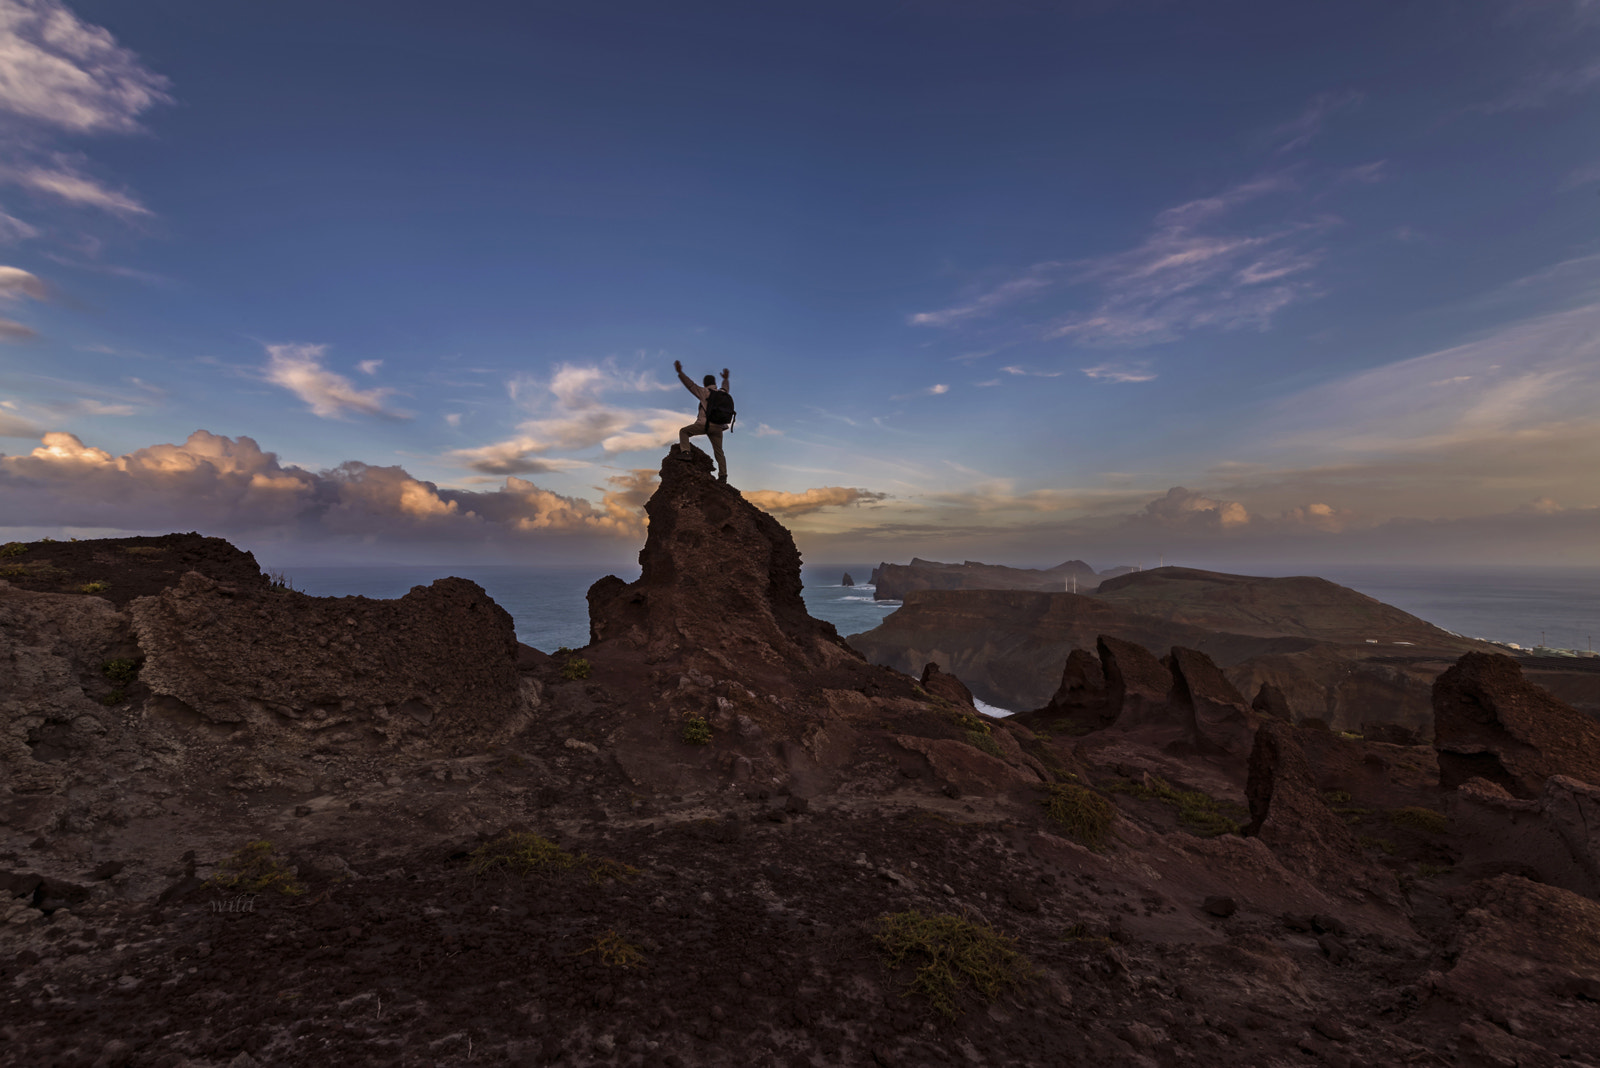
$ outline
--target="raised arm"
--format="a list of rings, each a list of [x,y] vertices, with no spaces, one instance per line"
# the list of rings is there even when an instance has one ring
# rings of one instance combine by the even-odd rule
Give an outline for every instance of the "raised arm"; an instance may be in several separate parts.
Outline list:
[[[729,391],[729,369],[727,368],[722,369],[721,389],[725,392]]]
[[[674,366],[678,377],[684,386],[692,393],[699,397],[700,393],[696,385],[683,371],[682,365],[681,361],[674,361]]]

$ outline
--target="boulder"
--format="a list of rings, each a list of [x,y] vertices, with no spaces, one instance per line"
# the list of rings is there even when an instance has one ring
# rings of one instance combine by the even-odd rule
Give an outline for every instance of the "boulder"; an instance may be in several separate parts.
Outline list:
[[[1562,775],[1552,775],[1546,781],[1541,808],[1551,827],[1566,845],[1577,865],[1585,871],[1592,881],[1590,885],[1600,889],[1600,788]]]
[[[1416,746],[1422,744],[1420,732],[1399,724],[1379,722],[1362,722],[1360,732],[1366,741],[1403,746]]]
[[[968,708],[975,708],[973,697],[969,689],[956,676],[943,672],[936,663],[930,662],[925,666],[919,681],[922,688],[930,694]]]
[[[1467,653],[1437,679],[1433,685],[1434,743],[1438,753],[1441,786],[1453,789],[1473,777],[1488,778],[1521,799],[1539,797],[1549,776],[1561,774],[1590,784],[1600,784],[1600,724],[1563,704],[1542,689],[1527,682],[1516,659],[1501,654]]]
[[[854,587],[856,584],[852,576],[847,572],[845,572],[842,577],[841,584],[844,587]]]
[[[1393,875],[1367,859],[1348,826],[1326,806],[1317,792],[1310,765],[1296,738],[1296,728],[1269,720],[1257,729],[1250,757],[1246,793],[1251,819],[1244,832],[1269,846],[1285,867],[1330,893],[1400,908],[1404,899]]]

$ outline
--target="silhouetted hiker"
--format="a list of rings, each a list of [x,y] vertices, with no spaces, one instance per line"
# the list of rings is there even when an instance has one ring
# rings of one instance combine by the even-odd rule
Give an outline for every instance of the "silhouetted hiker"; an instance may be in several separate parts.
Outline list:
[[[731,428],[735,415],[729,393],[729,369],[723,368],[721,387],[717,388],[715,375],[705,375],[702,385],[696,385],[683,371],[681,361],[675,361],[674,366],[680,380],[700,401],[696,421],[680,430],[677,457],[683,460],[692,460],[690,437],[703,434],[710,438],[720,482],[727,482],[727,466],[722,443],[723,432]]]

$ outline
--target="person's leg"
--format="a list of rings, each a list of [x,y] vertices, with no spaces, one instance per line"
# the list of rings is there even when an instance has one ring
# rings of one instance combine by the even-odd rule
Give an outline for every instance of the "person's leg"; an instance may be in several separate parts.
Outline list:
[[[723,432],[719,430],[709,430],[705,431],[711,442],[717,467],[719,481],[727,482],[727,465],[723,448]]]
[[[680,429],[678,447],[681,454],[685,456],[689,455],[691,448],[690,437],[706,433],[706,425],[697,421]]]

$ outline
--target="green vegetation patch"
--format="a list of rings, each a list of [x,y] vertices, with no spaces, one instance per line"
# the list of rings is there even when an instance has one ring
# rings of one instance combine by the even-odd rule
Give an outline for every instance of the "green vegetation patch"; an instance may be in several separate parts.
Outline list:
[[[697,715],[686,716],[679,735],[685,743],[696,745],[706,745],[711,741],[712,729],[708,721]]]
[[[915,971],[902,995],[915,993],[926,997],[934,1009],[952,1020],[961,1013],[960,998],[968,989],[986,1004],[1006,990],[1019,987],[1037,973],[1031,962],[1017,950],[1015,940],[986,924],[979,924],[954,915],[925,915],[917,910],[881,916],[873,940],[890,968],[910,967]]]
[[[581,657],[572,657],[565,662],[561,669],[561,676],[564,680],[573,681],[586,679],[590,677],[592,669],[588,659]]]
[[[596,938],[589,947],[579,952],[579,956],[593,953],[601,964],[607,967],[616,967],[626,969],[641,967],[644,962],[644,956],[638,948],[628,942],[613,929],[609,929]]]
[[[125,686],[133,682],[139,674],[140,666],[136,660],[124,658],[106,660],[101,666],[102,674],[109,680],[119,686]]]
[[[968,730],[966,734],[965,741],[974,747],[994,757],[1004,759],[1004,754],[998,743],[987,730],[983,731]]]
[[[1390,822],[1397,826],[1437,835],[1448,832],[1448,819],[1444,814],[1429,808],[1418,806],[1410,806],[1394,810],[1389,815]]]
[[[1330,805],[1346,805],[1352,800],[1352,796],[1348,791],[1336,789],[1322,791],[1322,797],[1325,802]]]
[[[166,548],[158,546],[129,546],[123,547],[122,551],[127,554],[139,556],[157,556],[165,553]]]
[[[110,584],[102,580],[96,580],[81,584],[77,588],[79,592],[85,594],[98,594],[103,592],[110,588]]]
[[[28,546],[20,542],[13,541],[0,545],[0,557],[13,557],[22,555],[28,551]]]
[[[258,894],[271,891],[290,896],[301,896],[306,888],[296,877],[295,872],[282,864],[273,844],[265,839],[248,843],[223,862],[221,869],[204,885],[208,888],[243,894]]]
[[[469,855],[468,871],[479,876],[500,873],[520,877],[554,875],[573,870],[583,870],[593,884],[609,880],[627,882],[639,874],[638,869],[617,861],[564,850],[551,840],[530,832],[511,832],[484,844]]]
[[[1048,818],[1069,836],[1094,850],[1099,850],[1104,844],[1115,817],[1115,806],[1104,796],[1084,786],[1072,783],[1057,783],[1048,785],[1046,795],[1042,800]]]
[[[1169,805],[1176,810],[1180,826],[1202,837],[1213,837],[1225,834],[1236,834],[1243,819],[1249,814],[1244,807],[1232,802],[1220,801],[1201,791],[1180,790],[1159,777],[1151,777],[1149,784],[1118,780],[1104,787],[1108,792],[1123,793],[1144,800],[1155,800]]]
[[[1396,843],[1389,839],[1368,835],[1358,837],[1358,843],[1365,849],[1381,852],[1387,856],[1394,856],[1398,850]]]

